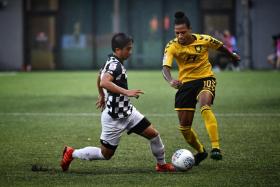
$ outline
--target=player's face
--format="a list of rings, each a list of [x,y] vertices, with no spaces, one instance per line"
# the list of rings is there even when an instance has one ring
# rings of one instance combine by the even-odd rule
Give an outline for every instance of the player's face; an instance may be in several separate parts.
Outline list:
[[[175,25],[175,29],[174,29],[176,37],[177,37],[179,43],[181,44],[185,44],[187,41],[187,39],[191,33],[191,29],[186,26],[186,24],[178,24],[180,25]]]
[[[130,42],[121,50],[121,58],[124,60],[128,59],[132,53],[132,50],[133,44],[134,43]]]

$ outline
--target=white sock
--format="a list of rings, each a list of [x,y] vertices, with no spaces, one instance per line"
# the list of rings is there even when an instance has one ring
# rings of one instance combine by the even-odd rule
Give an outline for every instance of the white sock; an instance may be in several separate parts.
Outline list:
[[[84,160],[105,160],[104,156],[102,155],[101,150],[99,147],[84,147],[86,148],[79,149],[75,149],[73,153],[72,152],[72,157],[74,158],[78,158]]]
[[[159,163],[161,165],[166,164],[165,157],[165,151],[164,146],[160,137],[160,135],[157,136],[150,140],[150,144],[151,150],[153,154],[156,158],[158,164]]]

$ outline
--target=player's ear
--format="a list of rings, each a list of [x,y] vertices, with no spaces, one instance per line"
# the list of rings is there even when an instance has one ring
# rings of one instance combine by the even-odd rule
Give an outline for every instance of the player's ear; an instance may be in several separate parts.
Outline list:
[[[117,54],[123,49],[117,48],[116,48],[115,51],[116,55]]]

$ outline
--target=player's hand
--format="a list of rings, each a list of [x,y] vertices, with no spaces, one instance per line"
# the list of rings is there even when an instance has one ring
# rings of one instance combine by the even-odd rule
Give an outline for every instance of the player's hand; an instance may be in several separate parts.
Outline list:
[[[96,107],[97,109],[101,109],[103,111],[105,107],[105,98],[106,97],[102,96],[99,95],[97,100],[96,103]]]
[[[179,80],[172,80],[169,82],[171,86],[172,87],[176,89],[179,89],[182,84]]]
[[[240,61],[241,60],[240,56],[236,53],[232,53],[232,60],[235,61]]]
[[[130,97],[134,97],[138,99],[140,95],[140,94],[144,94],[145,93],[141,90],[135,89],[131,89],[133,90],[127,90],[126,95],[126,96]]]

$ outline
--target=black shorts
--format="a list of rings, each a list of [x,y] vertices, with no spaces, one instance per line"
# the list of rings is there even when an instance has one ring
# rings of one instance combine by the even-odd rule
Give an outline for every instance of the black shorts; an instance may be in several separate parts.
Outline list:
[[[151,125],[151,123],[145,116],[137,125],[127,132],[128,135],[132,133],[140,134],[147,128]]]
[[[184,83],[179,89],[176,94],[175,99],[175,110],[195,110],[196,106],[197,100],[198,95],[203,91],[208,91],[213,95],[212,104],[213,104],[214,99],[215,95],[216,79],[212,77],[207,77],[209,78],[205,78],[192,81]]]

